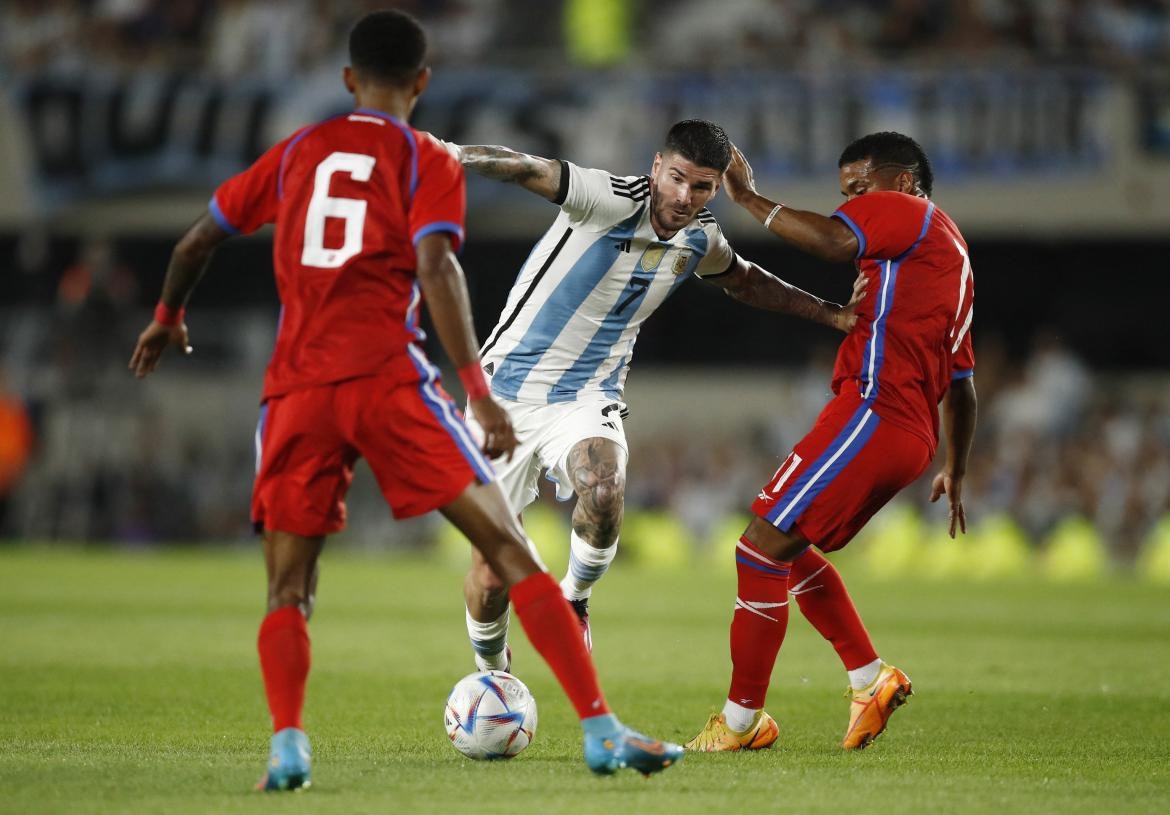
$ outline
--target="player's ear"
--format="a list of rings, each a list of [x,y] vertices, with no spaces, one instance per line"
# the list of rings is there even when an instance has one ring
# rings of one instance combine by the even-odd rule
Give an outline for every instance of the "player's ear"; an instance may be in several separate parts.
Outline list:
[[[349,93],[354,94],[356,93],[357,86],[355,74],[351,66],[346,65],[343,69],[343,82],[346,89]]]
[[[896,190],[906,194],[917,195],[918,187],[916,180],[913,173],[909,171],[904,171],[898,174],[896,181]]]
[[[421,69],[414,82],[413,89],[413,94],[416,98],[423,93],[428,85],[432,74],[431,68],[427,66]]]
[[[662,156],[661,152],[656,152],[651,171],[651,177],[656,178],[662,163]]]

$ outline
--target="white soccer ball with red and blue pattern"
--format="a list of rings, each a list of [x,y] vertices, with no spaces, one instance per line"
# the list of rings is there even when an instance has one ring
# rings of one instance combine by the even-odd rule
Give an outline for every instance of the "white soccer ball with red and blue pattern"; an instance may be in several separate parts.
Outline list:
[[[516,677],[502,670],[469,674],[455,684],[446,702],[444,720],[447,734],[455,748],[469,758],[480,760],[511,758],[526,748],[534,738],[537,722],[536,702],[527,687]]]

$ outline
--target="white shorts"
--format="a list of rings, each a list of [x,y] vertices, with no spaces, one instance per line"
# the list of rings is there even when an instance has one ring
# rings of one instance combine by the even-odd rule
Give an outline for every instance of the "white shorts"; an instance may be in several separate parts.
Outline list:
[[[568,501],[574,494],[571,476],[567,470],[567,456],[577,442],[590,438],[610,438],[628,452],[623,423],[627,409],[624,403],[599,394],[571,402],[548,404],[529,404],[494,397],[509,414],[518,442],[510,462],[503,457],[492,461],[498,482],[517,515],[539,495],[539,476],[544,470],[548,479],[556,484],[556,498],[561,501]],[[484,432],[468,409],[465,413],[468,424],[480,441]]]

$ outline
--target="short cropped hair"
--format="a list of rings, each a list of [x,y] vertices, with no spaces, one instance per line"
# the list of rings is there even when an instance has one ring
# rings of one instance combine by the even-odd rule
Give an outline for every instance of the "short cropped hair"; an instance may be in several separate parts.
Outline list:
[[[866,135],[856,140],[846,147],[839,158],[838,167],[869,158],[875,167],[884,164],[901,166],[912,172],[919,187],[928,197],[932,194],[933,182],[933,172],[930,161],[922,147],[913,139],[900,133],[887,131]]]
[[[692,119],[678,122],[670,128],[666,138],[663,152],[675,153],[699,166],[717,170],[721,173],[727,170],[731,160],[730,143],[722,127],[710,121]]]
[[[408,14],[395,10],[385,10],[370,13],[360,19],[354,26],[349,35],[349,53],[351,66],[359,73],[372,79],[397,85],[406,85],[412,82],[425,65],[427,46],[426,35],[418,21]]]

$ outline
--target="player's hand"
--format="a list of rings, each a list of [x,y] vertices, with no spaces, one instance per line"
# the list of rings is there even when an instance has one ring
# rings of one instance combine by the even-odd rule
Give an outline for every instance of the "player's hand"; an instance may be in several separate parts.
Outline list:
[[[848,334],[857,323],[857,309],[864,300],[868,284],[868,279],[863,273],[859,273],[853,283],[851,298],[844,307],[839,310],[835,316],[834,326]]]
[[[193,349],[189,344],[188,331],[185,323],[168,326],[152,321],[140,335],[128,366],[137,378],[143,378],[157,367],[163,352],[168,345],[173,345],[183,350],[183,354],[191,354]]]
[[[743,154],[735,145],[731,143],[731,162],[724,174],[724,185],[730,198],[738,204],[743,196],[756,193],[752,168]]]
[[[945,493],[948,497],[950,506],[949,511],[949,534],[952,539],[956,537],[956,527],[964,534],[967,532],[965,514],[961,499],[962,487],[962,477],[953,475],[945,470],[936,475],[932,482],[931,503],[935,502]]]
[[[484,432],[483,452],[490,458],[494,459],[506,455],[506,461],[510,462],[517,443],[513,428],[507,413],[489,394],[470,402],[469,406],[477,422]]]

